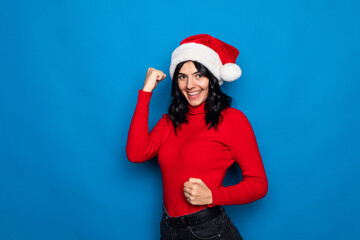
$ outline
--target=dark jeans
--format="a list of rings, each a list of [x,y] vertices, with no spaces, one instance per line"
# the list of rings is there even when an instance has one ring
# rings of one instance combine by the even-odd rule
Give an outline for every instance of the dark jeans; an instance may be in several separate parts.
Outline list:
[[[230,240],[243,240],[243,239],[238,230],[233,224],[231,219],[227,215],[223,207],[219,207],[221,208],[221,213],[215,218],[211,220],[201,224],[194,226],[189,226],[180,228],[174,227],[169,227],[165,221],[165,217],[167,213],[165,209],[163,215],[160,226],[161,240],[177,240],[200,239],[209,239],[213,240],[217,239]],[[190,215],[195,215],[198,213],[194,213]],[[204,209],[203,211],[208,211]]]

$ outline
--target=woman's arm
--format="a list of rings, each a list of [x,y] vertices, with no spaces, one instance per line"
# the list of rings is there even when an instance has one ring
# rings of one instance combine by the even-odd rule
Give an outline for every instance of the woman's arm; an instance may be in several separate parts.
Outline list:
[[[264,197],[267,193],[268,189],[268,184],[266,175],[256,140],[253,130],[247,118],[241,111],[235,109],[231,114],[230,123],[228,127],[229,141],[229,145],[230,151],[234,159],[239,165],[242,171],[243,177],[242,181],[235,185],[226,187],[210,188],[213,202],[209,207],[216,205],[223,205],[244,204],[249,203]]]
[[[138,100],[136,108],[129,129],[127,142],[126,149],[126,153],[129,161],[134,162],[143,162],[148,160],[156,156],[158,152],[165,127],[165,123],[164,118],[161,118],[149,134],[148,126],[149,104],[152,92],[147,92],[139,89],[138,94]]]
[[[148,68],[148,69],[144,84],[143,89],[138,91],[138,97],[137,104],[130,126],[128,134],[126,149],[126,153],[129,161],[134,162],[143,162],[148,160],[152,158],[157,155],[160,145],[165,126],[165,119],[163,116],[149,134],[148,124],[149,108],[150,99],[152,95],[152,91],[156,88],[157,84],[167,76],[162,71],[152,68]]]

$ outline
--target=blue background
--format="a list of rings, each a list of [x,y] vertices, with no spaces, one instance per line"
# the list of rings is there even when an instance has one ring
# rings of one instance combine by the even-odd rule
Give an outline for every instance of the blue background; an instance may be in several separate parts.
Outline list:
[[[326,0],[280,1],[124,1],[98,0],[88,1],[0,0],[0,239],[159,239],[162,197],[161,173],[155,158],[141,165],[127,161],[125,150],[128,128],[136,103],[138,89],[142,88],[147,68],[152,67],[163,70],[167,75],[172,52],[185,37],[200,33],[208,33],[238,48],[240,52],[237,62],[243,70],[243,76],[237,81],[222,85],[222,90],[234,98],[234,107],[243,111],[250,121],[256,135],[269,181],[269,192],[265,198],[247,205],[226,206],[226,210],[246,240],[274,239],[356,239],[360,236],[359,219],[359,164],[360,128],[359,124],[360,36],[360,2],[355,0],[333,1]],[[171,79],[167,77],[155,90],[150,105],[149,125],[151,129],[166,111],[170,98]],[[242,175],[237,167],[232,167],[226,179],[227,185],[236,183]]]

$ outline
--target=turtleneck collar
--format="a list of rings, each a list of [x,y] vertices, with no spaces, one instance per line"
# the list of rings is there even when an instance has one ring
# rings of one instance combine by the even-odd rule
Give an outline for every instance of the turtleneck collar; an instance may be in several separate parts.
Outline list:
[[[205,103],[206,101],[203,102],[203,103],[198,106],[192,106],[189,104],[188,103],[189,112],[187,112],[191,115],[193,115],[204,114],[205,112]]]

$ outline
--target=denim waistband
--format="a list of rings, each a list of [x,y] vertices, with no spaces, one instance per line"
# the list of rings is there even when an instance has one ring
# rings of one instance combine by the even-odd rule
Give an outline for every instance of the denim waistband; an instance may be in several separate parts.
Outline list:
[[[186,215],[175,217],[171,217],[166,210],[164,204],[163,207],[163,214],[164,220],[167,226],[179,228],[184,227],[197,225],[213,219],[217,217],[220,213],[224,211],[224,208],[220,206],[215,206],[211,208],[206,208],[197,212]]]

